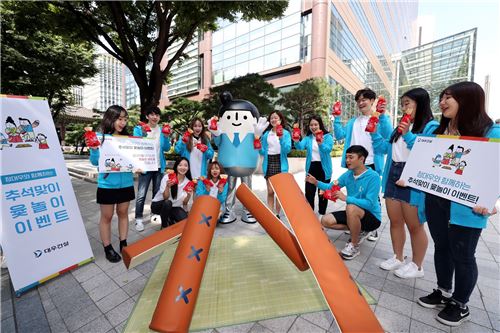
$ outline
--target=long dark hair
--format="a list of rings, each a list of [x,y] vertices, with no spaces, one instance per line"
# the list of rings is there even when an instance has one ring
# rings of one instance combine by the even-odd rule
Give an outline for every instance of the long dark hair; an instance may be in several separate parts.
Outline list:
[[[456,118],[457,128],[461,136],[472,136],[481,137],[485,136],[493,124],[492,120],[487,114],[485,108],[485,95],[483,89],[477,83],[465,81],[453,84],[442,91],[439,97],[441,101],[444,94],[451,95],[457,102],[459,106]],[[442,116],[439,126],[434,133],[437,134],[443,134],[447,128],[451,119]]]
[[[428,122],[434,119],[430,105],[430,98],[428,93],[425,89],[421,88],[415,88],[408,91],[401,96],[401,98],[406,97],[414,101],[417,105],[415,112],[415,117],[412,128],[411,132],[416,133],[422,133],[424,129]],[[396,129],[392,135],[390,141],[392,143],[397,141],[401,135]]]
[[[128,114],[125,108],[121,106],[117,105],[111,105],[106,111],[101,122],[101,127],[100,125],[102,136],[101,145],[104,141],[104,134],[113,134],[115,130],[114,124],[120,117],[123,111],[128,119]],[[128,131],[126,126],[119,135],[129,135]]]
[[[201,118],[197,117],[193,119],[192,120],[189,125],[189,128],[193,129],[195,123],[199,121],[200,122],[202,126],[202,130],[200,134],[201,143],[202,142],[206,145],[210,145],[210,139],[207,133],[207,130],[204,123]],[[193,135],[191,135],[187,144],[187,148],[189,152],[191,152],[193,148]]]
[[[190,170],[190,164],[188,159],[184,157],[180,157],[182,158],[177,159],[174,164],[173,169],[176,175],[178,175],[178,173],[177,169],[181,161],[185,160],[188,164],[188,170],[185,175],[185,177],[192,181],[192,178]],[[178,190],[178,184],[176,184],[171,187],[171,192],[172,198],[176,199],[177,198]]]
[[[266,131],[268,131],[272,130],[273,126],[271,124],[270,119],[273,114],[276,114],[280,118],[281,124],[284,129],[286,128],[286,120],[282,113],[279,111],[274,111],[270,113],[267,119],[269,123],[269,125],[266,129]]]
[[[311,115],[308,121],[306,135],[310,135],[313,134],[310,129],[310,124],[312,120],[316,120],[319,124],[320,130],[325,134],[329,133],[328,132],[325,127],[322,119],[319,115]]]

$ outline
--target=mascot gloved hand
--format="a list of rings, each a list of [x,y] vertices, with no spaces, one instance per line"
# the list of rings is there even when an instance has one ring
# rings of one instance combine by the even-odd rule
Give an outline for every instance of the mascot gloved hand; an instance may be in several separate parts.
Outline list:
[[[269,125],[269,122],[266,117],[260,117],[257,123],[253,125],[254,129],[254,133],[255,137],[261,137],[262,135]]]
[[[219,222],[223,224],[236,221],[236,215],[234,212],[236,185],[238,179],[245,184],[251,189],[252,175],[257,167],[258,157],[258,151],[253,147],[254,138],[257,130],[260,137],[267,126],[267,120],[264,118],[259,119],[260,115],[258,109],[250,101],[233,99],[229,92],[224,92],[219,96],[222,104],[219,110],[217,126],[217,130],[210,130],[214,137],[214,142],[218,147],[218,160],[221,164],[228,175],[228,193],[225,204],[225,210]],[[256,223],[255,218],[245,209],[240,219],[246,223]]]

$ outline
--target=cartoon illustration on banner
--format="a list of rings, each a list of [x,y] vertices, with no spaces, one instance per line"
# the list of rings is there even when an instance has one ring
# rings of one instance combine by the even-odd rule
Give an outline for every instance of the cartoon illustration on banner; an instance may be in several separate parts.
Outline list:
[[[46,134],[41,133],[35,134],[34,128],[38,127],[40,124],[39,119],[32,122],[29,118],[18,117],[19,125],[16,124],[12,116],[8,115],[5,121],[5,126],[4,130],[7,137],[1,132],[1,150],[5,147],[24,148],[32,147],[31,142],[38,143],[38,149],[48,149],[49,147]]]

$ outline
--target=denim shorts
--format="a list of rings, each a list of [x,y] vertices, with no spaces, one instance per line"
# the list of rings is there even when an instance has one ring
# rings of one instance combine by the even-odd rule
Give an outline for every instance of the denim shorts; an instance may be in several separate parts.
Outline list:
[[[410,187],[402,187],[395,184],[400,178],[406,162],[392,162],[389,172],[385,189],[384,198],[387,199],[391,199],[408,203],[410,203]]]

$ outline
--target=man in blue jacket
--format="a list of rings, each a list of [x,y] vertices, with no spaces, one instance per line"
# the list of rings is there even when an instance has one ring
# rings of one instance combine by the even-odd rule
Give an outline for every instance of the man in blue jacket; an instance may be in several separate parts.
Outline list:
[[[322,225],[328,228],[339,230],[350,230],[351,238],[341,252],[341,256],[348,260],[352,259],[360,254],[359,244],[368,236],[369,232],[377,229],[381,223],[381,207],[379,199],[379,195],[381,183],[380,177],[376,171],[364,165],[369,152],[363,146],[357,145],[349,147],[346,151],[346,165],[349,170],[339,177],[337,185],[341,187],[346,187],[347,191],[347,195],[340,191],[334,193],[335,198],[346,202],[346,210],[333,212],[329,214],[325,214],[321,220]],[[327,190],[331,188],[335,182],[329,184],[317,181],[313,176],[307,175],[306,181],[316,185],[320,190]]]

